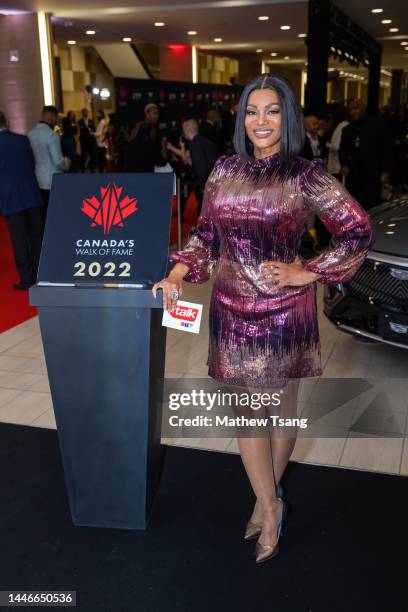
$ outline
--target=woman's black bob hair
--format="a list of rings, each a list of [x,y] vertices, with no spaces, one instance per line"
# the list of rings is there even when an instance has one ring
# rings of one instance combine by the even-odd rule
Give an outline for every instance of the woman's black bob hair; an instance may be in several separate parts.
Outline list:
[[[279,99],[281,112],[281,126],[280,157],[288,161],[294,158],[299,154],[303,147],[305,138],[304,117],[300,106],[297,100],[290,84],[286,79],[273,76],[268,73],[266,74],[261,74],[249,82],[245,87],[240,98],[238,108],[233,142],[236,153],[247,159],[254,159],[253,152],[253,146],[246,134],[245,125],[245,121],[248,99],[252,91],[259,89],[269,88],[275,91]]]

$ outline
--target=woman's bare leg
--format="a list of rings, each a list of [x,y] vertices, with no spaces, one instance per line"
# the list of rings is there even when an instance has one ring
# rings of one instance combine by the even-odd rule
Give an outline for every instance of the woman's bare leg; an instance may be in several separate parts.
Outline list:
[[[276,486],[280,481],[290,458],[296,439],[295,437],[288,437],[287,428],[280,435],[269,428],[268,435],[261,437],[238,438],[238,443],[242,460],[252,487],[257,499],[250,521],[263,526],[259,540],[262,544],[275,545],[277,537],[277,529],[281,511],[281,504],[277,501],[276,492]],[[285,388],[282,397],[282,404],[275,413],[285,418],[296,417],[298,385],[294,381],[290,389]]]
[[[297,428],[289,427],[288,428],[274,429],[271,436],[272,458],[274,472],[275,482],[279,483],[283,475],[292,454],[296,441]],[[280,417],[293,419],[297,417],[297,405],[299,384],[299,380],[291,380],[283,390],[282,396],[282,403],[277,412]]]

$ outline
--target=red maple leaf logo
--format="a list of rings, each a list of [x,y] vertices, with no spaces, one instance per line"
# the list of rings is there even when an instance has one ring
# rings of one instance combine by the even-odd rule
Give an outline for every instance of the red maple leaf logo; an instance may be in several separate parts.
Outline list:
[[[115,184],[110,183],[105,187],[100,188],[101,196],[100,200],[95,196],[83,200],[83,206],[80,210],[92,219],[91,227],[102,226],[104,235],[108,235],[110,233],[112,226],[116,225],[120,227],[124,227],[124,219],[136,212],[138,210],[136,206],[137,199],[125,196],[121,199],[123,187],[119,187]]]

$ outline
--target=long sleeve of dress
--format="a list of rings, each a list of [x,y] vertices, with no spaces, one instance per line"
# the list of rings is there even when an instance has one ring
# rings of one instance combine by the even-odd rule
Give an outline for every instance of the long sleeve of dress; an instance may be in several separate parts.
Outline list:
[[[303,263],[305,268],[320,275],[319,281],[325,284],[332,284],[349,280],[362,264],[374,240],[373,226],[370,217],[339,181],[325,171],[319,160],[313,160],[301,177],[301,186],[304,203],[311,210],[316,213],[333,237],[335,241],[335,247],[326,249],[316,257]]]
[[[168,260],[172,263],[184,263],[190,268],[184,278],[185,281],[193,283],[203,283],[208,281],[217,263],[219,256],[219,239],[214,222],[213,207],[218,181],[220,177],[220,172],[225,156],[218,159],[205,185],[201,213],[197,221],[197,225],[190,231],[187,242],[183,250],[171,254]]]

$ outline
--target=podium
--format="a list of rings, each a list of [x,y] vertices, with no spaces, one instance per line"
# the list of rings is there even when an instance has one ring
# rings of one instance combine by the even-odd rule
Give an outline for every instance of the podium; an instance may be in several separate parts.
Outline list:
[[[165,359],[166,328],[162,327],[162,292],[154,299],[151,290],[152,284],[164,276],[167,268],[168,243],[174,176],[149,174],[105,175],[57,175],[53,180],[37,283],[30,291],[30,302],[37,306],[72,520],[75,525],[82,526],[133,529],[145,529],[158,485],[163,461],[163,448],[160,444],[161,409]],[[89,205],[89,193],[100,193]],[[108,201],[104,208],[106,193]]]

